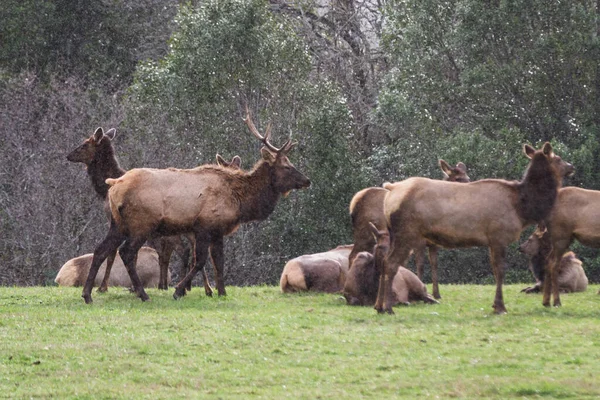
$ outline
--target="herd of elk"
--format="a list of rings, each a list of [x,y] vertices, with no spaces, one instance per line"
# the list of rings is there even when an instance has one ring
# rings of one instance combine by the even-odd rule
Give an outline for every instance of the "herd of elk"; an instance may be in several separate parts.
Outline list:
[[[109,178],[118,178],[124,175],[126,171],[119,165],[112,142],[116,135],[116,130],[113,128],[105,132],[100,127],[80,145],[67,155],[67,161],[83,163],[97,195],[104,200],[105,211],[110,221],[110,213],[107,198],[109,188],[105,181]],[[159,257],[160,280],[157,288],[164,290],[168,289],[168,267],[171,256],[174,252],[182,259],[182,273],[188,270],[190,253],[193,257],[193,249],[194,237],[189,235],[175,235],[173,236],[157,236],[149,238],[148,245],[156,249]],[[107,257],[107,264],[102,281],[98,288],[99,293],[107,291],[113,264],[117,251]],[[233,157],[232,161],[228,162],[221,156],[217,154],[217,164],[236,169],[241,168],[241,160],[239,156]],[[212,296],[212,291],[204,268],[202,274],[206,296]]]
[[[280,288],[283,293],[288,293],[304,291],[313,291],[331,293],[341,292],[344,286],[348,269],[348,257],[353,247],[352,245],[342,245],[326,252],[304,255],[295,258],[290,260],[285,264],[280,280]]]
[[[523,289],[522,292],[529,293],[538,293],[542,289],[545,278],[545,269],[546,261],[551,252],[551,239],[545,226],[538,226],[528,239],[519,246],[519,250],[529,258],[529,267],[536,281],[534,286]],[[564,293],[581,292],[587,290],[588,279],[582,266],[582,262],[577,258],[573,252],[568,252],[562,256],[559,266],[558,273],[558,279],[559,291]]]
[[[372,250],[375,243],[375,239],[369,227],[370,222],[379,230],[387,230],[387,224],[384,213],[384,199],[389,190],[378,187],[371,187],[362,190],[355,194],[350,203],[350,212],[354,247],[349,257],[350,268],[352,268],[354,259],[358,253]],[[423,279],[423,268],[425,256],[425,248],[428,248],[433,287],[433,295],[436,299],[440,298],[438,281],[437,264],[437,246],[424,240],[413,249],[415,256],[415,262],[417,269],[417,275],[419,279]],[[445,160],[439,160],[439,165],[444,175],[444,180],[452,182],[460,182],[465,183],[470,181],[465,164],[460,161],[455,167],[451,167]]]
[[[396,183],[383,185],[389,191],[384,198],[384,211],[391,238],[390,250],[385,259],[385,271],[380,280],[377,299],[375,307],[378,312],[392,313],[392,281],[399,266],[405,264],[411,250],[425,241],[448,248],[484,246],[489,248],[492,268],[496,283],[496,291],[493,307],[495,313],[506,313],[502,290],[506,249],[509,244],[517,240],[524,227],[545,221],[550,215],[556,201],[563,177],[573,173],[573,166],[554,154],[552,147],[547,141],[539,151],[526,144],[523,151],[530,161],[522,181],[509,181],[498,179],[488,179],[461,184],[424,178],[412,178]]]
[[[109,186],[108,199],[111,212],[111,222],[107,235],[94,251],[93,261],[82,294],[86,303],[92,303],[91,293],[99,267],[106,258],[118,250],[130,276],[134,290],[142,301],[149,299],[134,268],[137,251],[151,235],[175,235],[193,233],[195,238],[195,263],[192,269],[176,287],[174,297],[178,298],[185,295],[186,287],[206,262],[209,250],[216,272],[216,287],[219,295],[226,295],[223,279],[224,261],[223,238],[236,230],[240,224],[265,219],[272,213],[280,197],[295,189],[307,188],[311,181],[293,166],[287,156],[295,144],[288,140],[280,149],[269,143],[270,125],[264,136],[259,133],[252,121],[247,108],[245,122],[253,135],[263,143],[261,158],[250,171],[206,165],[191,169],[154,169],[148,168],[132,169],[119,178],[105,180]]]

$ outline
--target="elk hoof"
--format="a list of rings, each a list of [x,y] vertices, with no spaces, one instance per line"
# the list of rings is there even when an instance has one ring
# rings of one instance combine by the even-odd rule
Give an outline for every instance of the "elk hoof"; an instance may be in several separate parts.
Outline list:
[[[185,289],[181,290],[178,288],[177,288],[174,293],[173,296],[174,299],[177,300],[182,297],[186,295]]]
[[[83,294],[82,297],[84,300],[86,304],[92,304],[93,302],[91,295],[87,294]]]
[[[143,302],[149,301],[150,299],[148,295],[144,292],[143,292],[138,295],[138,296],[141,300]]]
[[[213,295],[213,294],[212,290],[205,290],[205,293],[207,297],[212,297]]]
[[[561,302],[559,301],[554,301],[554,302],[553,306],[557,308],[562,306]]]
[[[100,286],[99,288],[98,286],[97,292],[102,293],[103,293],[107,292],[108,288],[106,287]]]
[[[507,314],[507,311],[505,307],[503,306],[497,306],[499,307],[494,307],[494,314],[498,315],[502,315]]]

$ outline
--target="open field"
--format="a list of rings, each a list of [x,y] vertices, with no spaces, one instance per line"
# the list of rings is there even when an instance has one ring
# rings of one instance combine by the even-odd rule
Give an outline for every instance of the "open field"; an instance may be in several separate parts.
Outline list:
[[[337,295],[308,294],[283,296],[276,287],[228,287],[228,298],[206,298],[200,287],[178,302],[172,299],[172,291],[148,290],[152,301],[144,304],[122,289],[113,288],[106,294],[94,293],[94,305],[86,306],[81,298],[81,288],[38,287],[28,288],[0,287],[0,398],[160,399],[175,398],[303,398],[308,399],[389,398],[600,398],[600,298],[597,285],[591,285],[585,293],[564,295],[561,309],[544,309],[540,296],[519,294],[522,285],[506,285],[504,292],[509,315],[492,315],[493,286],[441,286],[442,304],[395,308],[396,316],[379,315],[371,308],[348,307]]]

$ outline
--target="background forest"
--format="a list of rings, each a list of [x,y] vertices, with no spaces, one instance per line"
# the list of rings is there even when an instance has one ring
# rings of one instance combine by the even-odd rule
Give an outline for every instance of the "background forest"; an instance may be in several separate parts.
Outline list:
[[[243,168],[250,168],[259,158],[259,145],[242,122],[244,100],[251,106],[259,131],[273,123],[273,141],[277,146],[290,136],[299,143],[289,158],[314,184],[281,200],[268,220],[243,227],[226,242],[226,283],[240,285],[277,282],[283,265],[289,258],[351,242],[348,206],[353,194],[363,188],[416,175],[441,178],[437,162],[440,157],[453,164],[463,160],[472,180],[493,177],[519,180],[526,164],[521,144],[550,140],[561,156],[575,165],[577,173],[564,184],[600,190],[598,169],[600,154],[600,3],[595,1],[485,0],[344,0],[287,2],[283,0],[213,0],[184,2],[173,0],[4,0],[0,15],[0,285],[49,285],[65,260],[92,251],[107,231],[106,216],[82,165],[69,163],[65,155],[98,127],[118,129],[114,144],[121,167],[192,167],[214,161],[215,154],[242,156]],[[487,283],[493,280],[485,249],[441,251],[440,280],[445,283]],[[531,281],[525,258],[511,248],[507,276],[508,281]],[[600,282],[600,260],[596,251],[574,245],[591,281]]]

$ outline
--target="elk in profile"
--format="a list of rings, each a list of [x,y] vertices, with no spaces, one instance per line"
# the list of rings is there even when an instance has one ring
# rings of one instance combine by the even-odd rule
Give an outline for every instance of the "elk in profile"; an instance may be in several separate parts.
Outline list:
[[[551,239],[545,226],[538,226],[528,239],[519,246],[519,250],[529,258],[529,267],[536,281],[534,286],[523,289],[522,292],[529,293],[538,293],[542,289],[545,278],[545,267],[546,261],[551,252]],[[559,291],[563,293],[580,292],[587,290],[588,279],[582,266],[582,263],[573,252],[568,252],[562,256],[558,272],[558,277]]]
[[[383,185],[388,191],[384,200],[385,215],[392,239],[390,250],[385,261],[385,273],[381,276],[375,309],[379,312],[392,313],[392,281],[399,266],[405,264],[412,248],[425,241],[448,248],[483,246],[489,247],[492,268],[496,283],[496,293],[493,305],[494,313],[506,313],[502,290],[506,249],[509,244],[517,240],[523,228],[534,223],[542,222],[549,217],[555,202],[563,177],[573,173],[573,166],[554,154],[552,147],[547,141],[539,151],[528,145],[524,145],[524,152],[530,161],[522,181],[509,181],[498,179],[488,179],[461,184],[424,178],[412,178],[396,183]]]
[[[232,233],[243,223],[264,220],[272,213],[280,197],[295,189],[307,188],[311,182],[292,165],[287,156],[295,144],[288,140],[280,149],[269,143],[270,125],[263,137],[253,125],[248,109],[244,120],[250,130],[264,145],[261,151],[262,159],[256,163],[251,171],[235,170],[213,165],[206,165],[187,170],[175,169],[133,169],[118,179],[106,179],[110,187],[108,196],[112,217],[111,224],[107,235],[94,251],[94,259],[82,295],[87,304],[92,302],[91,292],[98,269],[106,257],[118,248],[137,294],[143,302],[148,299],[135,270],[135,254],[147,238],[154,234],[166,235],[194,233],[196,261],[193,268],[175,288],[174,298],[185,296],[185,287],[205,264],[209,248],[217,276],[217,290],[220,296],[226,294],[223,278],[224,261],[223,237]]]
[[[125,170],[121,168],[116,157],[112,141],[116,135],[116,130],[112,128],[106,132],[100,127],[80,145],[67,155],[67,160],[71,162],[79,162],[85,165],[93,187],[98,196],[104,200],[104,208],[110,220],[110,212],[107,200],[108,186],[105,181],[109,178],[118,178],[125,174]],[[173,252],[179,255],[183,262],[183,270],[188,271],[189,255],[194,252],[189,248],[194,242],[193,237],[170,236],[166,237],[157,236],[149,239],[149,245],[157,250],[159,255],[160,274],[159,289],[167,290],[168,286],[167,278],[169,261]],[[107,257],[107,265],[102,282],[98,289],[99,293],[107,290],[113,263],[116,255],[116,251]],[[217,154],[217,163],[223,163],[239,169],[241,161],[239,156],[235,156],[229,164],[221,156]],[[209,297],[213,294],[205,272],[203,269],[203,279],[205,292]]]
[[[556,203],[546,225],[550,235],[552,250],[547,262],[543,290],[543,306],[550,306],[551,294],[553,298],[553,305],[557,307],[561,306],[559,281],[560,273],[560,264],[571,243],[576,240],[585,246],[596,248],[600,248],[600,191],[584,189],[576,187],[566,187],[559,190]]]
[[[370,187],[362,190],[355,194],[350,203],[350,212],[352,223],[354,246],[353,250],[349,257],[350,268],[352,267],[354,258],[359,252],[366,251],[370,252],[376,243],[368,224],[373,223],[380,230],[387,229],[383,206],[383,201],[388,190],[378,187]],[[423,270],[425,255],[425,248],[428,248],[431,269],[433,288],[433,297],[440,299],[437,269],[437,247],[424,241],[413,249],[415,256],[415,262],[417,269],[417,275],[419,279],[423,279]],[[439,165],[444,175],[444,180],[452,182],[470,182],[465,164],[461,162],[452,167],[445,161],[440,159]]]

